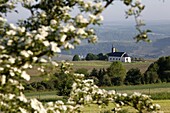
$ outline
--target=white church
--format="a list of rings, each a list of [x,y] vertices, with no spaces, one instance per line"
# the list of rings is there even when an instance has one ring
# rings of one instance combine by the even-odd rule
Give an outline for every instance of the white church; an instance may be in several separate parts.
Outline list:
[[[116,52],[116,48],[112,46],[112,48],[111,53],[106,54],[108,55],[108,61],[112,62],[115,61],[127,62],[130,63],[131,61],[131,56],[130,58],[126,52]]]

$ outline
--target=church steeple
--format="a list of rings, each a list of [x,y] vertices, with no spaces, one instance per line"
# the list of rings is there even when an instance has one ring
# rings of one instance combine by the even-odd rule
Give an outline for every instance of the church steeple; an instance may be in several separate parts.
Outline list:
[[[112,50],[111,51],[112,53],[116,52],[116,48],[112,45]]]

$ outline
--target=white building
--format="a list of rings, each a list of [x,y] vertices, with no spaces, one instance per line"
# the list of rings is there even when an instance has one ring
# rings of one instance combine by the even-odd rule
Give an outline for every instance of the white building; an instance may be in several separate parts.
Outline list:
[[[108,53],[108,61],[112,62],[115,61],[127,62],[130,63],[131,61],[131,56],[130,58],[126,52],[116,52],[116,48],[112,47],[112,49],[111,53]]]

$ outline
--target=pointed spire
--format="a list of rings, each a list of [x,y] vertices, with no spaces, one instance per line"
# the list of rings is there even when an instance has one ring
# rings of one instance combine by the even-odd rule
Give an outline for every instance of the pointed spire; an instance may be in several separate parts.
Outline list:
[[[112,43],[112,48],[111,52],[113,53],[116,52],[116,49],[113,45]]]

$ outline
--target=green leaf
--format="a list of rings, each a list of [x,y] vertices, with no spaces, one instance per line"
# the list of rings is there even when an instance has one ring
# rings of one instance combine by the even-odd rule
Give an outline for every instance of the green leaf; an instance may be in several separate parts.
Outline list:
[[[124,4],[128,6],[129,5],[131,4],[132,0],[124,0]]]

